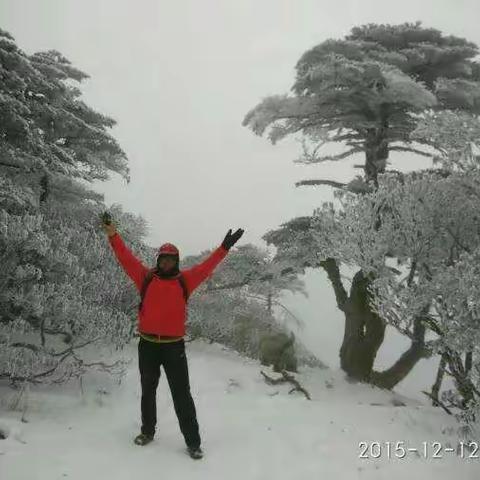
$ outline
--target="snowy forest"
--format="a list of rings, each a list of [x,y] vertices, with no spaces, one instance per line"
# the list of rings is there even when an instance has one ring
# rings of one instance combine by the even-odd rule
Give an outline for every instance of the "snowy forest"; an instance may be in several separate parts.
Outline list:
[[[355,439],[382,442],[389,416],[379,408],[415,410],[415,425],[431,422],[414,436],[418,442],[447,431],[450,442],[462,442],[461,478],[478,478],[480,427],[480,46],[471,39],[443,31],[426,21],[358,24],[331,39],[317,31],[318,41],[304,50],[291,67],[290,90],[276,91],[269,87],[243,108],[238,127],[275,154],[283,143],[295,138],[298,157],[289,160],[304,169],[329,164],[333,170],[355,160],[351,177],[340,181],[318,176],[290,182],[297,192],[329,190],[332,198],[312,203],[309,214],[286,218],[274,228],[264,228],[260,242],[242,239],[189,299],[185,338],[194,397],[199,399],[199,419],[205,438],[218,425],[243,442],[233,447],[249,467],[231,478],[265,478],[277,455],[286,461],[275,466],[277,478],[314,478],[323,471],[315,462],[331,447],[336,462],[326,474],[345,478],[400,478],[399,464],[384,458],[361,465],[354,447],[322,425],[349,419]],[[107,201],[100,185],[117,175],[126,190],[135,178],[130,159],[116,134],[117,120],[85,98],[83,85],[96,79],[57,49],[28,52],[17,37],[0,23],[0,376],[0,477],[5,480],[97,477],[84,465],[68,473],[70,453],[66,436],[58,468],[38,459],[36,473],[22,466],[23,428],[34,428],[42,394],[58,416],[81,395],[84,408],[115,410],[115,437],[129,435],[140,423],[137,356],[139,294],[117,260],[102,225],[102,213],[109,212],[126,245],[147,265],[153,266],[158,246],[148,239],[152,218],[124,204]],[[339,370],[334,369],[298,335],[307,322],[285,299],[286,293],[309,301],[304,274],[317,270],[325,279],[341,320],[342,341],[337,345]],[[420,389],[415,402],[395,392],[425,358],[435,362],[428,388]],[[185,470],[172,460],[161,461],[187,478],[220,478],[212,441],[202,471]],[[378,366],[378,354],[393,332],[409,344],[388,367]],[[452,458],[445,476],[425,457],[421,466],[409,463],[412,475],[441,479],[460,471]],[[263,411],[275,412],[261,432],[278,428],[275,441],[261,433],[256,444],[241,422],[262,426]],[[162,397],[158,420],[168,408],[173,440],[181,442],[166,383],[161,383]],[[195,267],[216,250],[181,251],[181,269]],[[280,451],[289,436],[299,441],[299,477],[286,467],[293,450]],[[128,422],[113,406],[121,386],[132,405]],[[212,402],[224,409],[220,393],[237,397],[220,421],[214,416]],[[318,415],[314,403],[325,397],[335,412]],[[417,167],[400,169],[391,158],[399,153]],[[37,449],[49,424],[45,422],[30,439]],[[361,412],[342,402],[349,398],[371,408]],[[358,477],[338,465],[350,457]],[[135,477],[122,466],[118,479]],[[206,189],[216,190],[215,173]],[[414,420],[401,431],[406,439]],[[59,403],[63,391],[74,395]],[[98,442],[99,451],[115,447]],[[116,465],[125,458],[119,449]],[[175,198],[167,206],[175,213]],[[353,429],[362,420],[366,428]],[[264,204],[275,201],[265,194]]]

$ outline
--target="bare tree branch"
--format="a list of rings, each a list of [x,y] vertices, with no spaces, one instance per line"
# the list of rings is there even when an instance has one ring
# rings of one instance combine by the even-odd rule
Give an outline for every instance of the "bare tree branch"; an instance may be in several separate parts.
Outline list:
[[[305,164],[311,164],[320,163],[328,161],[338,161],[347,158],[352,155],[363,151],[363,149],[357,148],[353,148],[347,151],[334,155],[329,155],[318,157],[309,158],[294,160],[294,163]]]
[[[296,182],[295,185],[296,187],[303,186],[309,186],[326,185],[331,186],[335,188],[340,188],[344,189],[347,185],[347,184],[330,180],[301,180],[303,181]]]
[[[296,316],[285,306],[279,301],[274,299],[271,300],[271,301],[285,310],[296,322],[299,326],[303,325],[303,322]],[[251,294],[248,294],[245,296],[265,301],[267,301],[267,299],[260,296]]]
[[[276,379],[272,378],[267,375],[262,371],[260,372],[263,376],[266,382],[271,385],[274,385],[288,382],[294,385],[294,388],[289,391],[289,394],[295,391],[299,391],[303,393],[308,400],[311,400],[311,397],[307,390],[303,387],[301,385],[296,379],[293,375],[288,374],[286,370],[282,370],[282,376]]]
[[[453,415],[452,411],[447,407],[441,401],[437,399],[430,393],[426,391],[422,391],[422,393],[429,397],[432,401],[437,403],[447,414],[452,415]]]
[[[389,146],[389,150],[392,151],[401,151],[415,153],[426,157],[431,158],[434,156],[432,153],[430,153],[417,149],[411,147],[397,146]]]

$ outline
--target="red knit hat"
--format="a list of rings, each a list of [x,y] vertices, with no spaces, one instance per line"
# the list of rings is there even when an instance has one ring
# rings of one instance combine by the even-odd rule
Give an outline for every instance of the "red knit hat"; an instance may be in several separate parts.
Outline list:
[[[177,247],[174,245],[170,243],[165,243],[159,248],[157,252],[157,256],[160,255],[179,255],[179,251]]]

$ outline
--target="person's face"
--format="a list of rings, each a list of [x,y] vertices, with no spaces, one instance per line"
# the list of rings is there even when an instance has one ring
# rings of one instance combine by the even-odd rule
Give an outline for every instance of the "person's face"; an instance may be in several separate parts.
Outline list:
[[[163,256],[160,256],[157,262],[158,267],[164,272],[168,272],[174,268],[176,264],[176,260],[174,256],[165,255],[161,255]]]

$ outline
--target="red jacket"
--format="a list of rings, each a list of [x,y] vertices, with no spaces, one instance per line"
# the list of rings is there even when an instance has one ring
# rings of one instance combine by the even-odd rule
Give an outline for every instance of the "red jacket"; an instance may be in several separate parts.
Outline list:
[[[144,333],[171,336],[184,336],[185,330],[186,306],[182,288],[177,278],[164,279],[154,276],[146,293],[142,310],[138,314],[138,330]],[[123,241],[120,235],[117,233],[108,239],[117,258],[127,275],[133,280],[140,293],[145,276],[149,270],[130,250]],[[193,292],[198,286],[210,276],[217,265],[221,262],[229,251],[220,245],[213,253],[200,263],[188,269],[181,271],[189,294]]]

